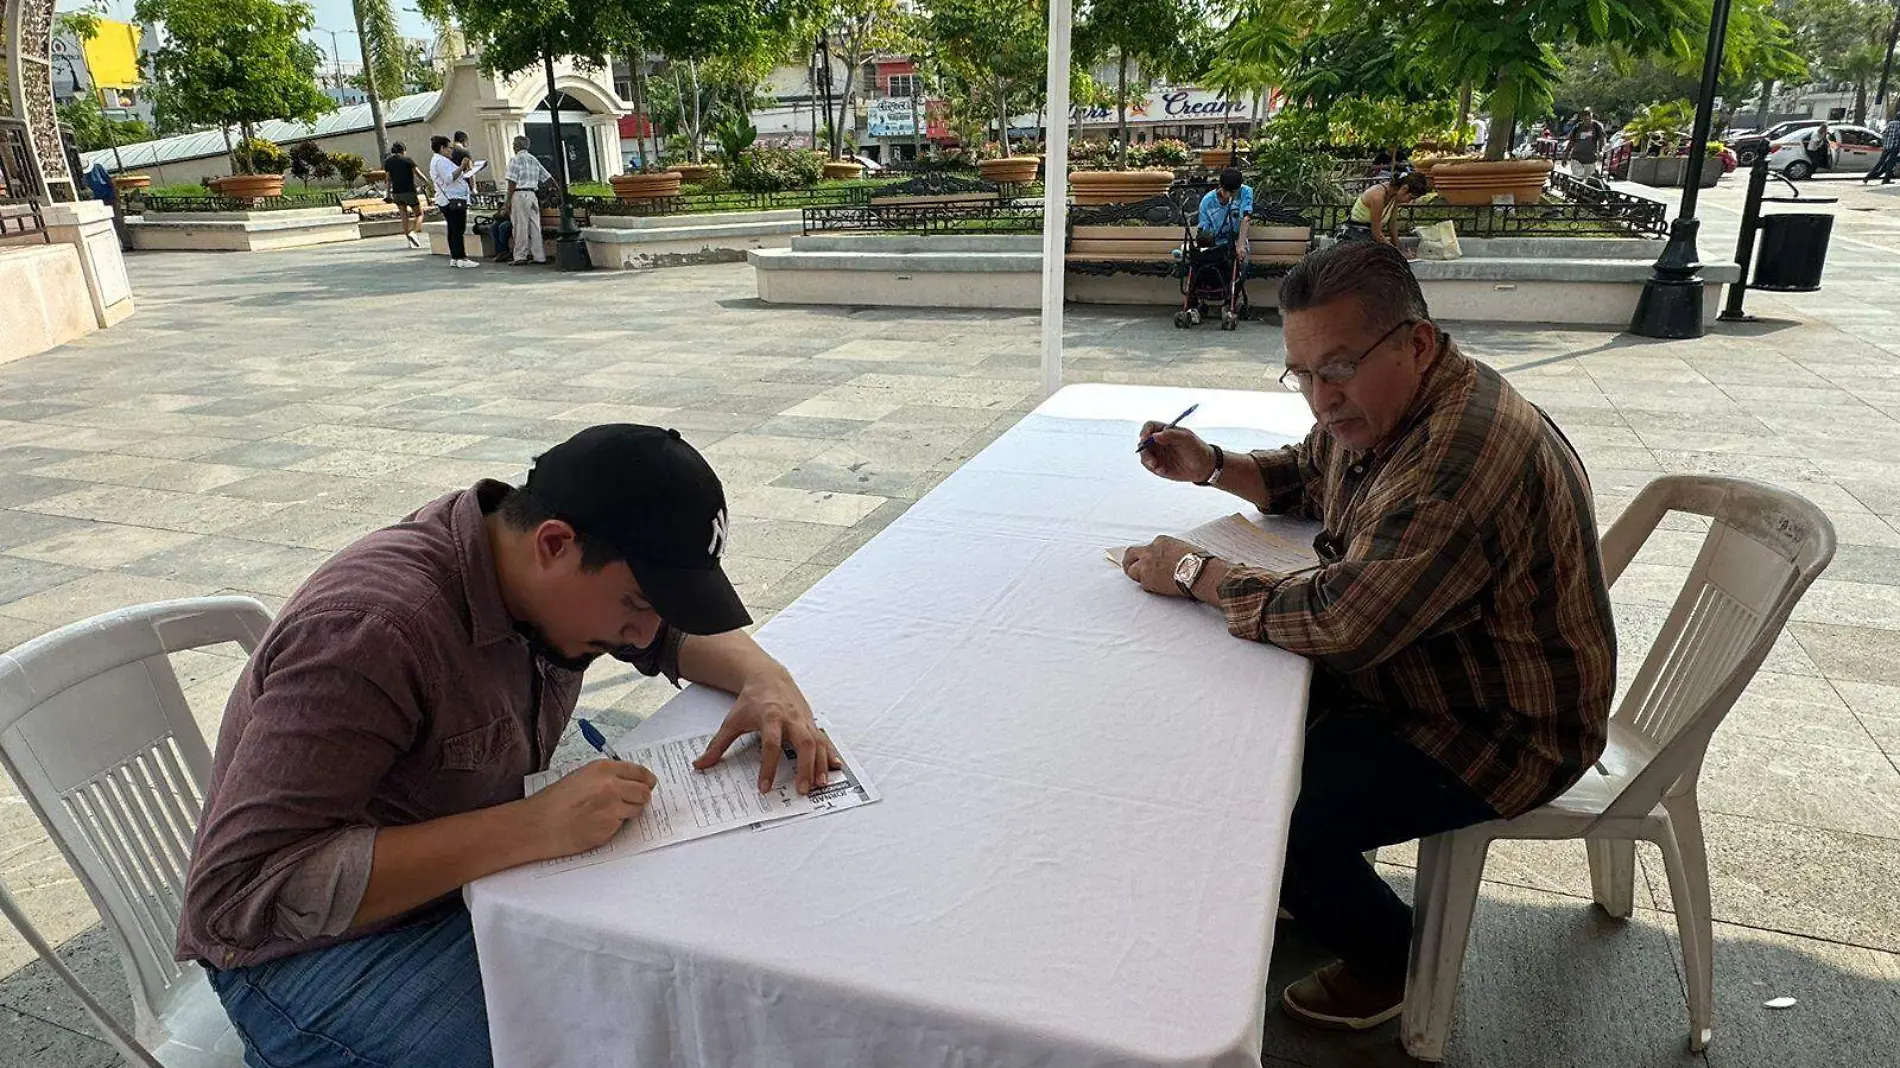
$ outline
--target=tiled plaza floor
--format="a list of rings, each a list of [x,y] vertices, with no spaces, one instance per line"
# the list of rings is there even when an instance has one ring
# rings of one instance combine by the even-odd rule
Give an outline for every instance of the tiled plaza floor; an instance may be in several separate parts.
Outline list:
[[[122,327],[0,369],[0,648],[103,608],[236,589],[277,605],[328,552],[448,490],[520,472],[535,451],[592,422],[637,419],[680,427],[725,477],[735,516],[729,566],[760,617],[785,606],[1037,401],[1036,318],[1017,314],[768,308],[754,299],[750,269],[737,265],[565,278],[543,270],[454,272],[385,238],[343,247],[258,255],[145,254],[130,261],[141,310]],[[1581,845],[1500,845],[1491,857],[1450,1057],[1458,1065],[1890,1065],[1900,1044],[1900,413],[1900,265],[1892,204],[1870,195],[1865,234],[1845,222],[1820,294],[1749,299],[1770,320],[1669,344],[1604,333],[1450,325],[1462,342],[1550,410],[1589,462],[1605,525],[1646,480],[1670,471],[1733,473],[1797,489],[1830,513],[1843,544],[1763,672],[1714,740],[1702,783],[1718,924],[1716,1041],[1706,1055],[1689,1056],[1671,904],[1655,851],[1641,850],[1637,916],[1620,924],[1592,910]],[[1068,318],[1068,379],[1272,389],[1282,350],[1277,328],[1174,331],[1162,311],[1075,310]],[[123,1002],[123,978],[77,883],[9,784],[0,783],[0,875],[89,980]],[[77,1008],[9,931],[0,934],[0,1066],[112,1064]],[[1615,591],[1626,654],[1655,629],[1697,546],[1693,531],[1663,530]],[[1268,1064],[1400,1064],[1391,1029],[1353,1040],[1302,1035],[1268,1011]],[[667,697],[665,687],[602,669],[582,698],[590,715],[627,727]],[[176,658],[200,725],[212,736],[240,660],[204,652]],[[1312,959],[1296,930],[1283,931],[1275,985]],[[1711,194],[1709,260],[1734,246],[1722,232],[1723,190]],[[1387,871],[1408,895],[1410,849],[1390,849]],[[1800,1001],[1781,1013],[1760,1004],[1783,993]]]

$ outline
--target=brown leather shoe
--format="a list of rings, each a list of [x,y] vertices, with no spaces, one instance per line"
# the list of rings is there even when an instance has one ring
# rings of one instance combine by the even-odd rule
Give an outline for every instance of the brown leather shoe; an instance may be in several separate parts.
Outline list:
[[[1350,973],[1343,961],[1333,963],[1290,985],[1283,992],[1283,1005],[1289,1016],[1307,1025],[1323,1029],[1361,1031],[1379,1026],[1397,1017],[1403,1008],[1404,990],[1402,983],[1395,987],[1376,987],[1361,982]]]

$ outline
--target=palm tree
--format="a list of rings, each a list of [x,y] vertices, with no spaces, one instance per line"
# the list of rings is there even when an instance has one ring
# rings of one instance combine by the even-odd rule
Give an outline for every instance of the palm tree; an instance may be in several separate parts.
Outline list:
[[[377,144],[377,167],[388,155],[388,138],[382,111],[382,100],[385,94],[398,92],[403,88],[405,46],[391,0],[352,0],[353,12],[363,57],[363,82],[371,112]]]

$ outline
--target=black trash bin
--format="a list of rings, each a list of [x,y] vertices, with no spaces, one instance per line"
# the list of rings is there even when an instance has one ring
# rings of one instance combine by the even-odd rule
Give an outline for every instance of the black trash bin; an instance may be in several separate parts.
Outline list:
[[[1819,289],[1834,220],[1833,215],[1814,213],[1787,213],[1762,216],[1759,221],[1760,241],[1750,288],[1776,291],[1807,292]]]

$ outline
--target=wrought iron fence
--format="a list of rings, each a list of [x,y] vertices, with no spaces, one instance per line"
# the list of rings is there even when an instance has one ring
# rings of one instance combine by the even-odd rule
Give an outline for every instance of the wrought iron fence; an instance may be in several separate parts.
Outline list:
[[[880,189],[897,183],[864,182],[859,184],[762,192],[730,190],[681,194],[673,197],[631,202],[603,197],[595,210],[607,215],[652,216],[776,210],[864,203]]]
[[[894,203],[809,207],[802,210],[804,233],[979,234],[1037,233],[1042,229],[1043,213],[1039,199],[1001,199],[992,201],[949,203]]]
[[[333,207],[338,207],[344,194],[340,191],[330,190],[321,192],[295,193],[272,197],[236,197],[219,194],[183,195],[128,191],[125,197],[125,211],[129,213],[270,211]]]
[[[1552,171],[1550,188],[1572,203],[1594,207],[1600,215],[1620,221],[1634,234],[1663,237],[1668,233],[1668,206],[1662,202],[1612,189],[1599,178],[1580,179],[1561,171]]]
[[[26,239],[36,234],[41,242],[50,244],[50,236],[46,230],[38,198],[0,198],[0,242],[12,244],[25,243]]]

